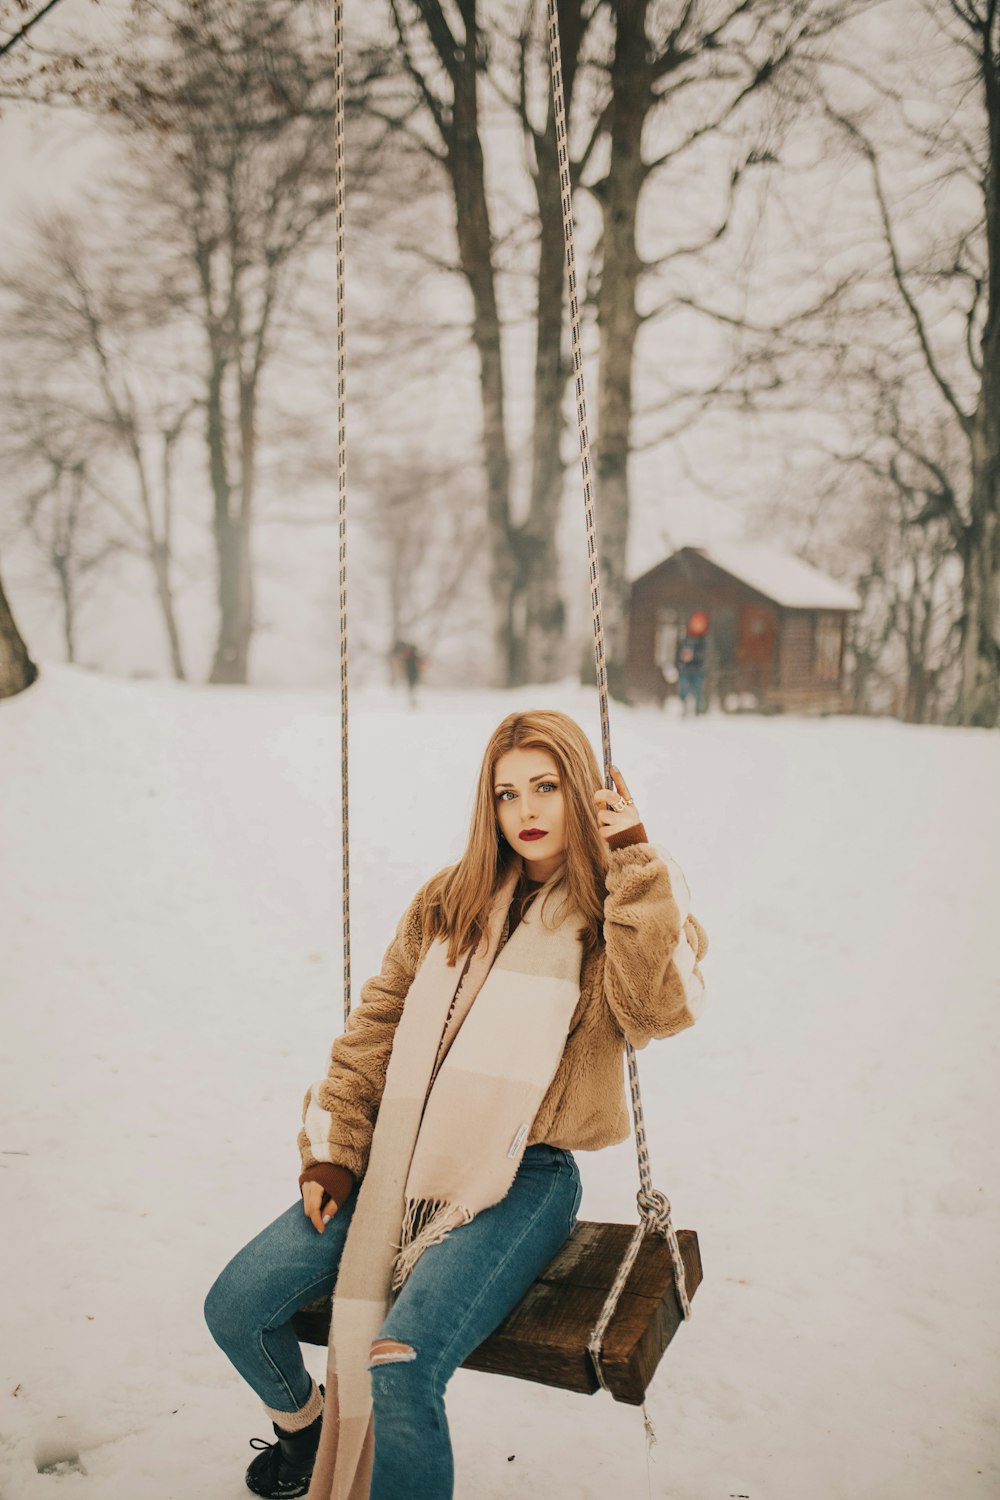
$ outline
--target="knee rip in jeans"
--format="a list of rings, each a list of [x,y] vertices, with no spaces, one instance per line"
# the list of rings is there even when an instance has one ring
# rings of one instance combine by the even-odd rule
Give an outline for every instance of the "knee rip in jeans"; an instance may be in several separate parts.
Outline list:
[[[410,1346],[392,1338],[379,1338],[372,1344],[369,1356],[369,1368],[384,1364],[415,1361],[417,1357],[416,1351]]]

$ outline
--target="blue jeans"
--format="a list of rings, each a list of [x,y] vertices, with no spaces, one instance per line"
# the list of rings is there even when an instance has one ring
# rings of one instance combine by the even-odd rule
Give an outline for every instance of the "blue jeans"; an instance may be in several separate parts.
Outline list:
[[[693,702],[696,714],[701,715],[704,710],[704,697],[706,678],[706,673],[704,669],[687,668],[682,667],[679,672],[679,682],[678,686],[679,698],[686,711],[686,706],[689,699]]]
[[[370,1500],[449,1500],[453,1493],[453,1461],[444,1403],[445,1387],[452,1374],[514,1307],[571,1233],[581,1198],[579,1170],[570,1152],[542,1144],[528,1147],[506,1198],[425,1251],[386,1317],[379,1335],[412,1347],[417,1357],[371,1368],[375,1448]],[[298,1411],[310,1396],[311,1381],[289,1319],[299,1307],[332,1291],[357,1196],[354,1190],[320,1236],[297,1203],[241,1250],[217,1279],[206,1299],[205,1316],[214,1339],[264,1403],[276,1411]]]

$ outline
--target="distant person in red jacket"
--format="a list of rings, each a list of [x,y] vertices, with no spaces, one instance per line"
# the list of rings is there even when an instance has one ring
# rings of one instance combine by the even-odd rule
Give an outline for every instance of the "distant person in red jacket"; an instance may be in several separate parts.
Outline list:
[[[709,624],[707,613],[698,609],[689,618],[686,629],[678,644],[676,658],[678,674],[678,692],[685,716],[692,712],[700,716],[705,710],[706,659]]]

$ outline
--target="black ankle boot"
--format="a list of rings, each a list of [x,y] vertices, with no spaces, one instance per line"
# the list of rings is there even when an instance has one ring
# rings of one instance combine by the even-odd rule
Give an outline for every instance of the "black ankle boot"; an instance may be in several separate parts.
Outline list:
[[[322,1413],[308,1427],[292,1433],[285,1432],[276,1424],[272,1424],[277,1440],[274,1444],[261,1439],[251,1439],[251,1446],[261,1450],[246,1470],[246,1484],[250,1491],[269,1500],[293,1500],[307,1494],[319,1443],[322,1420]]]

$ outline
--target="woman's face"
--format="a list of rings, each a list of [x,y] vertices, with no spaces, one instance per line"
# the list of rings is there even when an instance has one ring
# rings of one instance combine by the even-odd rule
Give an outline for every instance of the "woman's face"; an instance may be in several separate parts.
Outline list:
[[[528,876],[535,881],[545,881],[563,864],[566,847],[566,820],[562,781],[556,760],[550,752],[539,749],[524,748],[509,751],[499,757],[494,770],[494,793],[497,819],[500,830],[512,849],[523,856]]]

